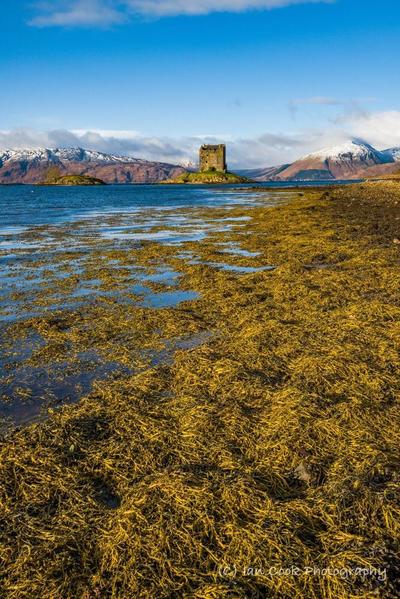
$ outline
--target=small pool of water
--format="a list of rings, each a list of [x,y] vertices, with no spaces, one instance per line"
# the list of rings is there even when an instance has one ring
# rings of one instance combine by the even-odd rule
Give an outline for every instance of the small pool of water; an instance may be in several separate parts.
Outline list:
[[[213,267],[224,271],[241,274],[246,274],[262,272],[275,270],[276,267],[268,265],[268,266],[255,267],[249,266],[243,266],[217,262],[209,263],[203,263]]]
[[[180,290],[178,291],[171,291],[158,293],[154,293],[149,295],[143,300],[142,305],[149,308],[169,308],[176,307],[183,302],[189,301],[193,301],[199,298],[200,294],[194,291],[184,291]]]

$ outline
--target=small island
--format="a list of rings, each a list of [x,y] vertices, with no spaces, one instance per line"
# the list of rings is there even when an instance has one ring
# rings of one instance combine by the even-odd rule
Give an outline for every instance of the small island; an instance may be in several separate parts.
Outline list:
[[[250,183],[253,182],[245,177],[242,177],[233,173],[214,170],[210,169],[211,170],[200,172],[187,172],[174,179],[171,179],[161,182],[165,184],[227,184]]]
[[[200,167],[198,172],[187,172],[182,174],[176,178],[167,180],[162,183],[167,184],[227,184],[252,183],[252,181],[246,178],[230,172],[227,170],[226,157],[226,147],[223,143],[218,145],[203,145],[200,149],[200,159],[199,161]]]
[[[45,181],[40,185],[46,185],[69,186],[84,186],[103,185],[107,184],[102,180],[94,177],[81,175],[65,175],[57,178]]]
[[[54,167],[49,169],[45,181],[41,182],[40,185],[53,186],[53,185],[60,186],[83,186],[106,185],[106,184],[103,180],[91,176],[75,174],[70,174],[62,175],[58,167]]]

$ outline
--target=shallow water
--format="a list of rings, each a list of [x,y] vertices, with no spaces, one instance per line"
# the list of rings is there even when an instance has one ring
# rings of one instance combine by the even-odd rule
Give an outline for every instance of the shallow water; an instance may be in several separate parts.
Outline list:
[[[247,189],[238,190],[230,187],[112,186],[97,188],[59,188],[22,186],[0,187],[0,210],[2,214],[2,226],[0,230],[0,428],[25,424],[43,416],[48,408],[77,401],[91,390],[93,384],[109,377],[124,376],[135,371],[133,366],[99,356],[94,349],[85,350],[70,358],[68,344],[55,361],[48,356],[33,363],[29,363],[30,356],[47,348],[40,335],[18,337],[14,343],[10,337],[11,327],[36,318],[45,326],[48,319],[59,321],[63,313],[84,311],[100,302],[102,313],[125,307],[153,311],[178,308],[185,302],[193,303],[200,298],[198,291],[181,286],[182,274],[155,256],[149,263],[141,264],[135,261],[135,252],[160,244],[174,252],[175,257],[189,264],[201,264],[230,272],[233,277],[262,272],[275,268],[269,264],[252,263],[260,255],[228,241],[220,243],[216,239],[245,227],[250,217],[236,216],[229,211],[238,206],[274,205],[293,196],[290,192],[277,193],[267,189],[264,194]],[[153,354],[152,363],[163,361],[177,350],[192,347],[204,341],[203,337],[189,335],[185,340],[163,341],[164,349],[142,349],[142,355]],[[192,251],[196,243],[215,239],[217,253],[226,258],[226,262],[201,262]],[[240,258],[239,265],[228,262],[228,256]],[[216,214],[203,208],[217,209]]]
[[[102,248],[106,251],[139,248],[146,242],[156,242],[173,246],[188,242],[202,241],[209,236],[243,226],[249,217],[229,216],[229,209],[240,204],[258,204],[261,200],[260,193],[227,187],[215,188],[200,186],[185,188],[172,186],[108,186],[104,188],[59,188],[28,186],[2,186],[0,190],[0,207],[3,217],[3,225],[0,231],[0,322],[10,322],[52,310],[76,306],[76,300],[117,295],[117,291],[103,289],[100,280],[82,277],[89,255]],[[154,292],[147,284],[156,283],[172,286],[177,285],[178,273],[167,272],[161,264],[159,272],[147,273],[131,267],[130,275],[119,282],[121,286],[140,296],[138,302],[147,307],[169,307],[197,297],[193,291]],[[54,296],[52,304],[41,307],[37,298],[46,286],[61,281],[73,281],[73,276],[77,279],[75,284],[67,286],[65,294]],[[207,206],[226,208],[227,215],[207,221],[197,211]],[[267,197],[261,201],[275,203],[278,199],[275,193],[266,191]],[[236,247],[237,252],[252,257]],[[62,259],[62,253],[68,253],[68,258]]]

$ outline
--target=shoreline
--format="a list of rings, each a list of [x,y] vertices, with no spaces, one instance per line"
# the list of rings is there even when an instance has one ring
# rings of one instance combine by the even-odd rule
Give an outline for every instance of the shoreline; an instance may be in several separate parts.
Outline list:
[[[63,364],[66,353],[72,357],[71,372],[80,367],[78,356],[96,350],[104,362],[117,362],[133,370],[95,383],[91,392],[77,404],[52,409],[48,420],[15,432],[0,444],[0,473],[4,482],[0,497],[0,520],[6,523],[0,535],[4,561],[3,590],[17,597],[142,596],[231,597],[233,579],[225,569],[237,564],[234,581],[238,597],[273,593],[291,597],[318,596],[343,597],[377,591],[394,598],[398,581],[394,556],[400,512],[391,498],[398,485],[399,346],[399,248],[400,186],[390,183],[365,183],[339,187],[271,188],[293,193],[293,201],[272,206],[233,206],[228,214],[236,225],[197,241],[186,241],[175,247],[152,242],[130,252],[114,250],[105,258],[99,249],[87,263],[86,278],[100,277],[105,289],[119,291],[123,274],[113,271],[112,260],[119,259],[125,271],[134,263],[151,270],[158,261],[180,275],[179,289],[198,292],[200,298],[158,311],[106,299],[80,309],[37,317],[13,326],[13,340],[25,340],[28,334],[39,334],[44,342],[26,361],[33,368],[45,363]],[[349,569],[360,567],[385,570],[386,577],[310,577],[304,570],[312,566]],[[195,208],[204,219],[225,218],[224,208]],[[224,253],[222,243],[237,244],[254,257]],[[172,344],[172,359],[154,365],[152,352],[164,352]],[[270,570],[296,565],[303,573],[278,577]],[[185,349],[179,341],[206,334],[204,343]],[[255,271],[236,273],[217,265],[246,268],[250,262]],[[246,575],[246,568],[258,569],[255,576]],[[184,252],[195,258],[179,258]]]
[[[238,182],[226,183],[222,182],[218,183],[172,183],[164,181],[154,182],[110,183],[105,182],[106,186],[127,187],[154,186],[165,186],[163,185],[185,187],[194,185],[201,186],[214,186],[231,187],[239,185],[247,185],[255,188],[259,185],[262,190],[263,186],[281,184],[290,189],[296,188],[305,189],[309,189],[313,186],[318,189],[322,187],[336,187],[343,184],[350,185],[370,181],[366,179],[355,179],[341,180],[336,180],[317,181],[311,180],[298,180],[289,181],[271,180],[256,182],[258,181],[249,181],[249,183],[236,183]],[[0,187],[26,186],[45,187],[71,187],[71,185],[64,185],[32,182],[28,183],[19,182],[19,183],[0,183]],[[370,182],[380,182],[385,183],[388,179],[381,179],[377,180],[371,179]],[[87,187],[87,185],[74,185],[74,187]],[[93,185],[90,187],[98,187]]]

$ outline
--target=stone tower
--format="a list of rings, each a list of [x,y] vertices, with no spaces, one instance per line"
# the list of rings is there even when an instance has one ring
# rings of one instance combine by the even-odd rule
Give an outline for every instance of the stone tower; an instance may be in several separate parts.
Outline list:
[[[205,145],[201,146],[200,151],[200,172],[203,172],[213,170],[223,172],[227,172],[226,155],[226,147],[223,143],[218,145]]]

